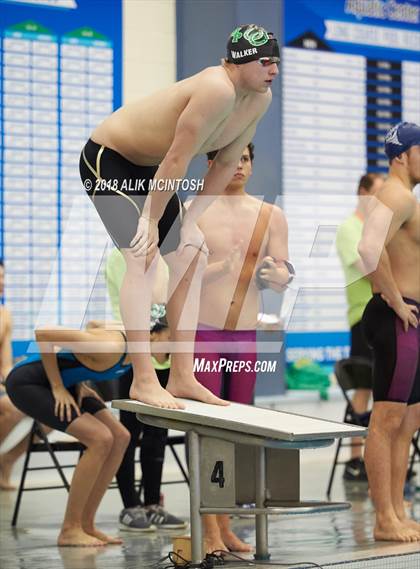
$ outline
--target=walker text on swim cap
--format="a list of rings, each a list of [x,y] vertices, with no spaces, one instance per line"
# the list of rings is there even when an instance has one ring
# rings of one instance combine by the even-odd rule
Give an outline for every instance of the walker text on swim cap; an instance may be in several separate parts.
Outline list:
[[[257,52],[259,51],[255,48],[251,48],[253,49],[248,49],[240,51],[235,51],[231,50],[231,52],[232,58],[236,59],[245,57],[259,53]]]

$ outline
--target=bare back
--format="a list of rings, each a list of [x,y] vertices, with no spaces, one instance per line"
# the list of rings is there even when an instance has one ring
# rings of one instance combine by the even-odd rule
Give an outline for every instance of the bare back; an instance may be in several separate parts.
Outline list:
[[[226,72],[222,66],[207,68],[195,75],[178,82],[158,92],[139,100],[125,105],[108,117],[93,131],[91,138],[97,143],[113,149],[135,164],[142,165],[155,165],[161,162],[171,146],[179,117],[187,106],[194,92],[198,89],[202,89],[207,84],[212,85],[219,84],[231,91],[233,101],[231,110],[221,124],[217,125],[200,149],[198,154],[223,148],[238,138],[259,115],[263,104],[267,99],[267,93],[252,92],[239,100],[235,100],[235,89]],[[206,96],[210,105],[213,95],[210,87]]]

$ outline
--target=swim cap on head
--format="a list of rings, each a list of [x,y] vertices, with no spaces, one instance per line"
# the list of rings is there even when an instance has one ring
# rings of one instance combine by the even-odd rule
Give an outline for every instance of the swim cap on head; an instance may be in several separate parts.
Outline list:
[[[161,324],[162,323],[162,319],[165,317],[166,313],[166,308],[164,304],[161,304],[153,303],[151,307],[150,324],[150,329],[152,330],[157,324]]]
[[[416,125],[415,123],[401,122],[389,130],[385,137],[385,153],[390,161],[404,152],[413,146],[420,145],[420,126]]]
[[[274,57],[279,58],[279,49],[277,41],[271,32],[267,32],[263,27],[252,24],[237,27],[230,35],[227,46],[227,54],[226,59],[229,63],[242,64],[257,60],[263,57]]]

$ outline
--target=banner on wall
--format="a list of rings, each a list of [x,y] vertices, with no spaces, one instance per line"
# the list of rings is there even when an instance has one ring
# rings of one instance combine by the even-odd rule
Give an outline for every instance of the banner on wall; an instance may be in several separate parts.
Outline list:
[[[299,357],[307,356],[319,362],[330,362],[349,354],[349,336],[346,315],[345,282],[335,248],[335,236],[339,225],[355,210],[357,186],[360,176],[367,172],[387,173],[388,164],[382,148],[386,131],[401,120],[420,123],[420,0],[284,0],[282,64],[283,90],[283,203],[289,223],[290,237],[290,255],[301,278],[301,287],[296,297],[287,333],[287,361],[293,361]],[[314,270],[319,276],[319,283],[314,280]]]
[[[96,279],[107,237],[99,218],[92,217],[90,203],[86,198],[79,178],[78,167],[80,152],[91,132],[103,119],[121,105],[122,0],[102,0],[100,10],[89,0],[0,0],[1,81],[0,118],[1,122],[0,159],[1,198],[0,203],[0,255],[4,257],[6,270],[5,300],[13,314],[15,339],[22,342],[31,340],[41,305],[45,306],[44,315],[50,322],[80,326],[73,318],[81,298],[91,295],[91,283]],[[98,302],[103,305],[106,301],[104,293]]]

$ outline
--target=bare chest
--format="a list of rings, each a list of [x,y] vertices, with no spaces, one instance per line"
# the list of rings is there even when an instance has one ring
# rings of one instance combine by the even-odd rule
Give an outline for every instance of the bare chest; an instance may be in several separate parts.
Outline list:
[[[225,259],[231,255],[234,250],[239,250],[242,261],[249,250],[251,256],[256,257],[263,253],[264,248],[268,235],[260,236],[258,240],[253,237],[259,211],[223,211],[223,207],[217,210],[209,213],[204,220],[200,220],[200,226],[205,236],[206,242],[209,249],[209,263]]]

